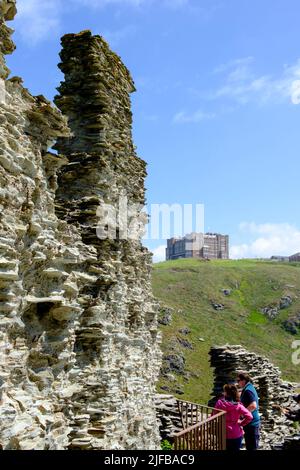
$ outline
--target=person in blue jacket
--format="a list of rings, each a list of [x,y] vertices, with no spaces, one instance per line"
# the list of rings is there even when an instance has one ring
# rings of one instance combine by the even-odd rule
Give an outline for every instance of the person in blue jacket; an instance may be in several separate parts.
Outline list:
[[[241,393],[240,398],[241,403],[252,413],[253,419],[249,424],[244,427],[245,437],[246,450],[252,451],[253,450],[257,450],[259,445],[260,418],[259,411],[259,400],[257,392],[254,386],[250,377],[247,373],[241,372],[237,376],[238,387],[242,389]]]

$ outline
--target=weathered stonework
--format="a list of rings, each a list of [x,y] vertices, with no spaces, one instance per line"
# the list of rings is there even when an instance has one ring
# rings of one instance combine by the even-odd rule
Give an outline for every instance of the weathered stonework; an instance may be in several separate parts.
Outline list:
[[[156,406],[157,416],[159,421],[159,425],[161,440],[167,440],[171,443],[173,443],[175,434],[183,430],[182,422],[178,407],[177,399],[172,395],[160,394],[156,394]]]
[[[3,56],[6,54],[10,54],[14,51],[15,47],[13,42],[10,37],[13,31],[12,29],[8,28],[5,22],[13,19],[16,13],[16,0],[9,0],[5,1],[1,1],[0,4],[0,79],[6,79],[10,72],[6,66],[5,61]]]
[[[299,384],[295,384],[281,380],[281,371],[267,360],[268,359],[246,350],[241,346],[226,345],[210,348],[211,364],[215,371],[214,388],[212,394],[213,398],[210,402],[210,406],[214,406],[216,400],[222,393],[224,384],[234,382],[239,371],[247,372],[252,378],[260,399],[259,404],[259,409],[261,416],[261,439],[260,446],[262,449],[269,450],[273,448],[280,447],[286,438],[288,444],[290,436],[294,436],[291,442],[299,444],[299,434],[294,434],[296,433],[293,421],[289,417],[290,411],[297,407],[293,395]]]
[[[159,435],[154,403],[156,382],[161,358],[157,325],[157,309],[152,297],[150,281],[151,257],[139,240],[99,240],[96,235],[96,209],[101,202],[115,203],[125,192],[130,202],[144,202],[145,163],[135,155],[131,137],[131,118],[129,94],[134,88],[128,71],[100,37],[94,37],[88,32],[63,37],[62,67],[66,77],[56,102],[70,122],[43,96],[32,97],[18,78],[7,79],[8,72],[2,56],[14,50],[10,36],[12,31],[3,23],[15,16],[15,1],[0,0],[0,74],[4,87],[3,98],[0,102],[0,337],[0,446],[5,449],[153,449],[159,448]],[[57,141],[58,154],[47,151]],[[140,213],[139,222],[144,225],[145,217]]]

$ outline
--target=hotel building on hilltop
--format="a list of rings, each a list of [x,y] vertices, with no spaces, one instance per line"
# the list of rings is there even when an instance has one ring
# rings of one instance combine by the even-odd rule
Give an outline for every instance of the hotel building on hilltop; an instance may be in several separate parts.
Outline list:
[[[229,259],[229,236],[213,233],[205,233],[207,234],[193,232],[181,238],[172,238],[167,240],[166,256],[166,260],[173,260],[183,258],[221,259]]]
[[[289,257],[289,262],[300,262],[300,252],[297,253]]]

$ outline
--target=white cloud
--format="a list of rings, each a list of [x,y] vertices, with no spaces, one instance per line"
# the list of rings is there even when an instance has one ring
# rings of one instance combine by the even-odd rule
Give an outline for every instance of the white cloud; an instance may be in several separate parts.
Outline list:
[[[18,0],[17,5],[18,13],[15,20],[15,27],[17,31],[26,42],[30,45],[34,45],[38,42],[63,33],[62,20],[63,13],[69,11],[70,7],[95,9],[104,8],[110,5],[122,6],[123,5],[131,6],[134,8],[142,7],[153,4],[159,4],[169,8],[180,8],[186,6],[190,0],[67,0]],[[128,27],[126,31],[122,30],[113,32],[108,32],[107,35],[112,37],[112,42],[118,42],[123,36],[128,34]]]
[[[265,223],[267,224],[246,223],[242,223],[239,228],[241,233],[245,233],[249,237],[250,234],[254,238],[251,242],[238,245],[232,246],[230,250],[230,257],[235,259],[240,258],[268,258],[274,255],[281,255],[288,256],[300,251],[300,230],[296,227],[287,223],[277,224]]]
[[[130,4],[135,7],[142,5],[146,0],[69,0],[66,2],[63,0],[18,0],[17,6],[18,8],[18,13],[15,20],[15,29],[29,45],[34,45],[38,42],[47,39],[52,36],[63,33],[62,20],[63,12],[73,4],[73,6],[95,8],[104,7],[110,4],[125,3]],[[113,45],[115,45],[126,36],[133,34],[133,27],[129,25],[121,30],[104,32],[104,37]]]
[[[237,59],[221,65],[214,70],[214,74],[224,74],[224,84],[216,90],[208,94],[209,99],[230,98],[240,104],[246,104],[250,102],[256,102],[260,104],[264,104],[268,102],[282,102],[288,100],[293,104],[300,104],[300,59],[297,60],[295,64],[288,66],[284,66],[280,76],[276,77],[269,75],[257,75],[254,71],[254,61],[253,57],[248,57]]]
[[[163,261],[165,261],[166,257],[166,245],[161,245],[156,248],[151,250],[153,254],[153,263],[157,263]]]
[[[291,90],[291,99],[293,104],[300,104],[300,80],[296,80],[292,83]]]
[[[183,111],[177,113],[173,118],[173,122],[176,123],[198,123],[203,121],[206,120],[214,119],[216,116],[216,114],[212,113],[203,112],[202,110],[196,110],[198,111],[192,113],[188,113]]]
[[[254,60],[254,57],[250,56],[248,56],[248,57],[236,59],[230,61],[226,63],[220,65],[214,69],[213,73],[216,74],[222,73],[230,70],[248,67]]]
[[[59,32],[61,23],[60,19],[62,10],[62,4],[61,0],[18,0],[17,5],[18,13],[15,20],[15,25],[16,29],[23,39],[30,44],[34,44]]]
[[[188,114],[182,111],[176,114],[173,119],[173,122],[199,122],[205,119],[212,119],[221,114],[226,114],[233,111],[238,107],[250,103],[255,103],[261,106],[270,103],[280,103],[289,102],[295,105],[300,104],[300,58],[292,65],[285,65],[278,77],[270,75],[259,75],[255,73],[254,62],[254,58],[250,56],[248,57],[236,59],[220,65],[213,70],[213,74],[221,78],[222,84],[214,90],[208,91],[191,88],[187,90],[199,99],[209,101],[221,102],[221,108],[215,112],[206,113],[199,111]]]

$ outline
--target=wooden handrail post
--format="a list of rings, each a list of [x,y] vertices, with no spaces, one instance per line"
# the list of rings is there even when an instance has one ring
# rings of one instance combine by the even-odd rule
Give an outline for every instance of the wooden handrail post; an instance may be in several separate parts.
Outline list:
[[[224,414],[221,416],[222,424],[222,450],[226,450],[226,414]]]

